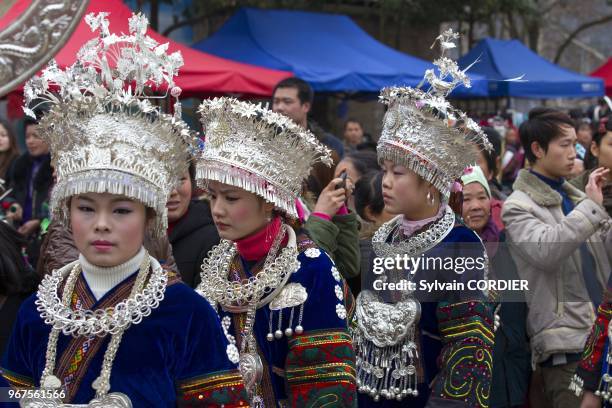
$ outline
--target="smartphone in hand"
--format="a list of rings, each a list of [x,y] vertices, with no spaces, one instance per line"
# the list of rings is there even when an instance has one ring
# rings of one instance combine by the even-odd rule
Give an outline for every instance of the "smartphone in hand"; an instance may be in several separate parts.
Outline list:
[[[337,184],[335,188],[335,189],[346,188],[346,184],[347,174],[346,170],[343,170],[340,174],[339,176],[342,180],[342,182]]]

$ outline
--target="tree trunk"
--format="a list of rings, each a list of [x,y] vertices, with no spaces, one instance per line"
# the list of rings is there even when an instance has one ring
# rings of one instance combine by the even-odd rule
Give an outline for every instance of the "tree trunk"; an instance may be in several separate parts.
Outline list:
[[[511,39],[519,39],[519,41],[522,37],[517,26],[517,22],[512,11],[508,11],[507,16],[508,25],[508,29],[509,35]]]
[[[496,38],[500,37],[499,36],[497,32],[497,15],[494,13],[492,13],[487,20],[488,29],[488,33],[489,37]]]
[[[384,44],[385,40],[385,26],[386,26],[385,22],[386,18],[385,12],[381,9],[379,16],[379,38]]]
[[[528,44],[529,48],[533,50],[534,52],[538,53],[539,49],[538,50],[539,45],[540,31],[541,31],[539,22],[534,19],[528,22],[527,28]]]
[[[401,49],[401,37],[404,19],[405,8],[405,4],[406,3],[402,2],[397,18],[396,23],[395,47],[397,49]]]
[[[150,8],[151,6],[150,14],[151,18],[150,19],[150,25],[153,30],[158,31],[159,27],[159,0],[150,0]]]
[[[468,48],[472,50],[474,43],[474,26],[475,24],[473,12],[470,9],[470,12],[468,16]]]

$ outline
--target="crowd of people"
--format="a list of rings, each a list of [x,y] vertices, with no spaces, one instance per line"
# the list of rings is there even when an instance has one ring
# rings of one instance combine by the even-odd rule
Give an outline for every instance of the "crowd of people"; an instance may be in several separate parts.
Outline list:
[[[439,89],[385,88],[380,95],[386,109],[381,136],[372,138],[356,118],[348,119],[339,138],[310,119],[313,89],[299,77],[282,80],[273,91],[271,109],[225,97],[204,100],[199,108],[202,137],[184,124],[173,78],[177,69],[176,56],[157,51],[141,30],[147,22],[133,15],[129,34],[110,37],[101,15],[88,20],[101,34],[99,43],[89,42],[82,63],[65,69],[47,68],[44,82],[33,78],[26,87],[25,152],[21,153],[11,124],[0,120],[0,335],[0,386],[47,389],[46,394],[28,396],[21,404],[61,402],[116,407],[172,406],[495,407],[602,407],[612,397],[608,327],[612,312],[612,117],[605,101],[588,112],[535,108],[519,126],[507,121],[500,132],[484,122],[479,125],[443,100],[461,81],[459,74]],[[174,91],[174,116],[152,105],[143,88],[152,82]],[[454,267],[408,268],[385,262],[402,258],[449,259]],[[133,48],[119,57],[122,70],[111,70],[99,63],[113,40]],[[527,286],[513,292],[468,282],[525,281]],[[467,270],[457,262],[466,258],[484,261]],[[127,93],[117,82],[137,81]],[[420,282],[431,291],[409,286]],[[87,70],[88,63],[103,70]]]

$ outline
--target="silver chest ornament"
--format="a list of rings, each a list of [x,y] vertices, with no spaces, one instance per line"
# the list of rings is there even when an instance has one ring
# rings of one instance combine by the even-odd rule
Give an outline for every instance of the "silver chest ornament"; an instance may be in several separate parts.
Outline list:
[[[239,360],[238,368],[241,375],[252,407],[257,408],[263,407],[263,399],[259,394],[258,396],[257,388],[262,379],[264,368],[261,358],[258,353],[255,339],[251,334],[245,338]]]
[[[419,379],[417,373],[418,357],[418,347],[415,340],[416,330],[421,314],[421,304],[410,292],[405,292],[398,303],[385,303],[375,291],[365,290],[359,294],[356,301],[355,326],[351,329],[356,355],[358,392],[369,394],[376,402],[381,398],[401,400],[408,396],[417,396]],[[405,241],[399,228],[401,215],[381,226],[373,236],[372,241],[374,251],[378,257],[394,257],[398,255],[419,256],[440,243],[454,226],[455,218],[453,211],[447,206],[442,217],[433,223],[423,232],[413,235]]]
[[[415,340],[415,328],[419,321],[421,312],[420,303],[412,297],[406,297],[397,303],[391,304],[383,302],[375,292],[367,290],[361,292],[358,296],[356,304],[356,326],[353,330],[353,341],[356,353],[357,377],[357,384],[359,392],[368,394],[376,401],[382,398],[400,400],[409,395],[418,396],[417,361],[419,357]]]
[[[69,408],[73,407],[100,408],[132,408],[132,403],[128,396],[122,393],[114,392],[95,398],[86,404],[65,404],[58,398],[45,398],[37,397],[20,399],[20,407],[27,408]],[[43,381],[40,392],[50,391],[50,393],[57,393],[61,388],[61,381],[55,375],[48,375]]]
[[[130,400],[124,393],[110,393],[99,399],[94,399],[87,404],[64,404],[58,399],[38,399],[34,398],[30,399],[26,398],[20,401],[20,406],[26,408],[78,408],[76,407],[85,408],[133,408]]]
[[[303,328],[302,324],[304,305],[308,297],[306,289],[299,283],[291,283],[287,284],[278,295],[269,305],[270,312],[269,321],[269,330],[266,337],[267,341],[272,341],[281,339],[284,335],[288,338],[292,337],[294,333],[299,335],[303,333]],[[282,325],[283,321],[283,309],[290,309],[290,313],[288,325],[283,331]],[[297,326],[293,327],[295,308],[299,306],[298,319]],[[276,331],[273,331],[275,311],[276,312],[278,324]]]

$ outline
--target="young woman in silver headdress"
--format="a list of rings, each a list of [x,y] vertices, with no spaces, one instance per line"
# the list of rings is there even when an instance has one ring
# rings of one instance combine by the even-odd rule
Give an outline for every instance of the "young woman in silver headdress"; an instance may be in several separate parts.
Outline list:
[[[462,407],[487,407],[492,364],[493,318],[484,294],[473,284],[486,278],[486,253],[478,235],[458,221],[448,203],[452,187],[468,165],[477,161],[472,141],[487,140],[477,125],[462,113],[453,109],[444,98],[457,83],[469,81],[450,59],[444,57],[434,62],[444,74],[452,77],[452,82],[437,77],[432,69],[424,75],[430,84],[429,92],[411,88],[387,88],[382,91],[381,99],[388,106],[377,151],[384,174],[382,184],[385,210],[397,216],[379,228],[373,238],[372,272],[357,300],[353,336],[357,357],[359,406]],[[456,37],[451,31],[439,37],[444,48]],[[451,123],[453,119],[462,119],[465,127],[457,128]]]
[[[44,278],[36,295],[26,300],[22,306],[2,364],[2,376],[15,388],[37,388],[20,400],[24,407],[59,406],[64,402],[92,407],[119,408],[151,406],[170,408],[187,401],[192,406],[239,406],[242,388],[240,376],[230,358],[237,351],[228,342],[216,314],[209,304],[172,274],[167,272],[143,247],[145,230],[160,238],[166,231],[165,204],[171,189],[186,169],[191,150],[196,146],[194,137],[179,117],[163,114],[144,97],[143,88],[146,82],[165,85],[176,98],[181,90],[173,87],[173,78],[183,61],[179,53],[167,55],[164,48],[145,35],[148,22],[140,14],[129,19],[130,34],[118,36],[108,32],[108,22],[103,13],[85,17],[92,29],[100,29],[100,39],[88,42],[79,54],[79,62],[63,71],[53,63],[43,71],[42,77],[31,80],[25,88],[26,99],[41,98],[52,107],[40,122],[40,133],[50,146],[58,180],[51,197],[53,216],[66,226],[70,225],[75,243],[80,252],[79,259],[55,270]],[[136,81],[136,89],[124,88],[124,84]],[[115,59],[117,70],[109,69],[109,60]],[[59,90],[58,96],[50,92],[52,87]]]
[[[302,182],[315,162],[330,163],[330,153],[312,134],[281,115],[249,103],[225,98],[204,101],[199,110],[205,130],[205,145],[196,175],[210,195],[212,216],[222,240],[209,254],[202,266],[201,283],[197,290],[216,307],[225,329],[229,331],[240,351],[239,366],[253,407],[300,406],[322,406],[347,407],[356,405],[354,354],[347,324],[350,307],[350,292],[333,262],[308,236],[290,225],[291,219],[297,217],[295,201],[301,190]]]

